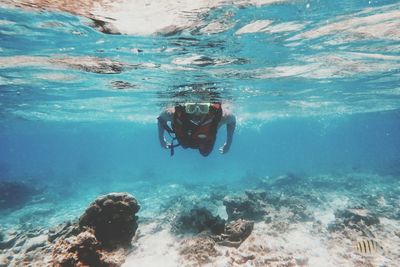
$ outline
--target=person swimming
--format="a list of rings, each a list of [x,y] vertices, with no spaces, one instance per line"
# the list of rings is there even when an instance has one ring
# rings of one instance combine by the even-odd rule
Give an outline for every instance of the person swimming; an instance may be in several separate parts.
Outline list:
[[[217,102],[215,103],[187,103],[177,104],[175,107],[164,110],[158,117],[158,136],[161,147],[166,148],[171,150],[171,155],[174,155],[174,147],[181,145],[185,149],[187,148],[198,149],[201,155],[208,156],[212,151],[215,143],[217,131],[222,125],[226,124],[227,134],[226,143],[219,149],[220,153],[225,154],[230,150],[236,125],[236,117],[227,110],[223,108],[221,103]],[[174,135],[171,143],[167,142],[164,135],[166,130],[171,136]],[[176,139],[179,144],[173,144]],[[167,124],[171,122],[171,127]]]

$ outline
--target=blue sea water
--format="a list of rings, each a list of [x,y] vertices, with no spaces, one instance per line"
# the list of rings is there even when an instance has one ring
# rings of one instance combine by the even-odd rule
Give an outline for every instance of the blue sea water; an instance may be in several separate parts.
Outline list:
[[[207,10],[193,10],[196,20],[189,26],[176,25],[176,32],[140,34],[132,33],[108,34],[90,26],[90,19],[71,13],[48,9],[29,9],[14,6],[12,0],[0,5],[0,181],[20,181],[45,190],[45,194],[16,208],[2,210],[1,224],[8,227],[20,225],[49,226],[78,217],[89,203],[98,195],[116,191],[125,191],[133,194],[141,201],[143,217],[155,210],[168,185],[220,185],[237,188],[255,187],[254,181],[291,173],[304,177],[328,174],[338,178],[350,173],[370,173],[393,178],[398,189],[400,172],[400,5],[398,1],[278,1],[272,4],[221,4]],[[208,157],[203,157],[195,150],[176,148],[174,156],[160,146],[157,137],[157,116],[165,108],[184,101],[220,101],[231,110],[238,120],[230,152],[222,156],[217,149],[225,142],[226,131],[224,126],[219,129],[215,149]],[[135,25],[138,30],[147,25]]]

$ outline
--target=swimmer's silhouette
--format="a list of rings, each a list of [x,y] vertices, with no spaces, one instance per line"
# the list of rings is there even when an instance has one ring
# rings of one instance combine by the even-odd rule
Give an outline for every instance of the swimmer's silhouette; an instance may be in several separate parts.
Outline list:
[[[236,119],[234,115],[230,113],[227,109],[223,108],[219,101],[214,103],[187,103],[177,104],[175,107],[164,110],[158,117],[158,136],[161,147],[170,149],[173,156],[175,147],[179,145],[186,149],[187,148],[198,149],[201,155],[208,156],[213,149],[218,128],[226,123],[227,135],[226,141],[220,149],[220,153],[224,154],[228,152],[231,146],[234,132],[236,125]],[[167,142],[164,135],[166,130],[173,138],[171,143]],[[179,144],[173,144],[176,139]],[[169,121],[171,126],[167,125]]]

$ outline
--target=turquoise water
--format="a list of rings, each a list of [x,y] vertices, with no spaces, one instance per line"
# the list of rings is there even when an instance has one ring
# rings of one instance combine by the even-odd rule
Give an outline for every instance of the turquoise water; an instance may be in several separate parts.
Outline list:
[[[324,174],[342,178],[350,173],[359,175],[365,173],[391,178],[394,188],[399,188],[400,162],[400,6],[398,1],[280,1],[270,4],[217,4],[211,8],[192,10],[187,16],[190,23],[174,22],[175,32],[160,32],[158,27],[139,33],[158,18],[150,16],[148,25],[136,24],[128,29],[120,28],[122,34],[106,34],[90,26],[90,19],[72,13],[48,10],[16,8],[12,1],[6,1],[0,9],[0,181],[19,181],[44,190],[42,194],[14,209],[2,209],[1,225],[48,226],[77,217],[97,195],[115,191],[126,191],[135,195],[142,204],[141,217],[152,216],[166,197],[183,193],[174,186],[219,185],[235,188],[258,187],[254,181],[291,173],[304,177],[314,177]],[[177,148],[173,157],[158,144],[156,116],[165,108],[184,101],[220,101],[231,109],[238,121],[231,150],[225,155],[219,154],[218,149],[225,141],[225,126],[219,130],[215,149],[209,157],[203,157],[196,151]],[[180,19],[178,8],[173,10]]]

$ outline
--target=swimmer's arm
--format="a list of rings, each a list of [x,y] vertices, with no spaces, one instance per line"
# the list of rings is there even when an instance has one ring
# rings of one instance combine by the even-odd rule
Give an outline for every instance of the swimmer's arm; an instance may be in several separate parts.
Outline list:
[[[165,148],[169,148],[169,144],[170,145],[166,140],[164,136],[165,129],[164,126],[168,121],[172,121],[174,110],[172,109],[167,109],[160,114],[157,119],[158,121],[158,136],[161,147]]]
[[[226,119],[227,135],[226,145],[230,148],[231,144],[232,144],[233,136],[236,126],[236,117],[234,116],[235,115],[229,114]]]
[[[236,118],[233,114],[226,112],[223,115],[222,119],[221,117],[221,124],[226,124],[227,134],[226,141],[222,147],[220,148],[220,152],[223,154],[227,153],[229,150],[231,146],[233,139],[234,132],[236,127]]]

